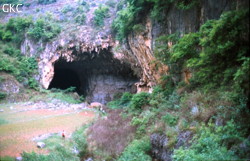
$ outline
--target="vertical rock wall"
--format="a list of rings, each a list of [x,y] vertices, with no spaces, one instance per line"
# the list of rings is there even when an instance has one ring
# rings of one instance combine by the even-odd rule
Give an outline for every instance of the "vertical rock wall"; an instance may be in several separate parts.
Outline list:
[[[143,26],[145,26],[145,30],[143,32],[131,33],[128,37],[128,43],[129,49],[136,58],[136,62],[138,63],[142,70],[142,78],[140,84],[146,91],[150,91],[151,87],[157,83],[158,83],[161,76],[168,73],[168,67],[163,65],[155,59],[154,54],[155,42],[158,37],[162,35],[167,35],[175,33],[179,33],[182,35],[186,33],[198,31],[201,25],[205,22],[210,19],[218,19],[224,11],[241,8],[243,6],[249,6],[249,2],[245,0],[207,0],[202,0],[199,4],[188,10],[182,10],[178,9],[174,6],[169,6],[165,13],[162,14],[164,20],[162,24],[154,20],[149,17],[143,17]],[[187,82],[191,75],[189,71],[183,70],[185,71],[179,71],[183,78]]]

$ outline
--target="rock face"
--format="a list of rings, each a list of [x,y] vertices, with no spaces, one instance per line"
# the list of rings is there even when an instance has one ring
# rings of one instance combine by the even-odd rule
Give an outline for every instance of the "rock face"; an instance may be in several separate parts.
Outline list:
[[[168,68],[155,60],[154,54],[155,42],[158,37],[164,35],[168,35],[176,33],[184,34],[190,32],[196,32],[204,22],[210,19],[218,19],[223,12],[233,9],[239,8],[245,5],[249,5],[249,2],[245,0],[236,0],[238,1],[230,0],[219,0],[221,1],[213,0],[202,0],[199,4],[191,9],[187,10],[182,10],[178,9],[173,5],[168,8],[165,13],[162,13],[163,21],[161,21],[165,23],[161,23],[152,20],[148,17],[144,17],[144,20],[141,25],[145,27],[144,31],[131,33],[128,37],[128,47],[124,47],[130,50],[132,54],[127,55],[134,55],[136,60],[136,64],[141,67],[142,71],[142,77],[141,84],[143,84],[145,90],[149,90],[155,83],[159,82],[159,78],[164,74],[168,73]],[[183,71],[179,71],[179,77],[174,79],[181,79],[187,82],[187,84],[191,76],[191,72],[183,68]]]
[[[155,59],[153,52],[152,45],[153,40],[152,35],[152,21],[148,18],[147,17],[145,24],[145,31],[141,33],[136,33],[133,35],[129,35],[128,39],[128,43],[133,54],[135,55],[137,62],[142,69],[142,78],[140,84],[141,87],[144,87],[145,90],[148,91],[157,83],[162,75],[167,74],[168,70],[168,67],[164,65]]]
[[[3,74],[1,71],[0,76],[4,78],[5,79],[1,81],[0,84],[0,91],[7,92],[5,93],[11,94],[15,94],[19,93],[20,89],[24,87],[12,76],[12,75],[4,73]]]
[[[158,160],[163,161],[171,161],[171,154],[172,152],[167,150],[168,139],[165,134],[160,134],[154,133],[156,134],[152,134],[150,138],[152,147],[152,155],[153,153],[152,157]]]
[[[168,147],[167,148],[168,143],[168,139],[166,135],[165,134],[161,134],[155,133],[150,136],[150,139],[152,147],[152,157],[160,161],[171,161],[172,159],[173,150]],[[191,139],[193,138],[192,132],[188,131],[183,131],[185,132],[180,132],[177,138],[177,142],[174,147],[176,149],[180,148],[181,146],[186,147],[190,146]]]
[[[115,7],[109,7],[109,17],[105,19],[104,25],[98,28],[94,24],[94,11],[98,8],[99,4],[104,4],[109,0],[104,0],[100,1],[96,0],[86,0],[87,3],[91,4],[86,12],[86,23],[79,25],[69,19],[74,19],[74,13],[68,13],[63,17],[61,12],[57,12],[61,8],[60,3],[64,1],[59,0],[55,3],[56,9],[48,10],[54,4],[48,5],[41,10],[52,12],[58,22],[62,22],[69,20],[70,25],[66,25],[60,35],[51,42],[46,43],[30,41],[28,37],[22,42],[21,49],[22,53],[26,55],[33,56],[41,49],[38,59],[39,69],[39,76],[37,77],[42,87],[47,89],[53,87],[53,80],[58,72],[58,68],[62,71],[76,73],[72,80],[75,82],[74,86],[77,86],[78,93],[85,95],[90,102],[95,101],[105,103],[112,100],[114,94],[118,92],[132,91],[139,92],[144,91],[151,92],[153,86],[160,82],[161,76],[168,74],[169,67],[156,60],[154,53],[156,39],[160,36],[176,33],[184,34],[190,32],[196,32],[204,22],[209,19],[218,19],[222,12],[248,4],[246,0],[222,0],[218,1],[214,0],[202,0],[199,4],[188,10],[182,10],[178,9],[173,5],[168,8],[165,13],[162,13],[164,24],[151,19],[149,15],[142,18],[143,31],[132,32],[127,38],[127,41],[124,45],[114,41],[111,30],[111,25],[117,11]],[[183,69],[183,71],[179,71],[179,75],[175,80],[181,79],[188,82],[192,74],[187,69]],[[66,4],[70,4],[74,9],[77,9],[77,2],[65,1]],[[66,80],[67,75],[64,78],[60,77],[59,80]],[[35,10],[37,6],[30,5]],[[118,50],[113,50],[117,47],[121,48]],[[34,13],[34,18],[38,15]],[[8,17],[3,20],[8,20]]]

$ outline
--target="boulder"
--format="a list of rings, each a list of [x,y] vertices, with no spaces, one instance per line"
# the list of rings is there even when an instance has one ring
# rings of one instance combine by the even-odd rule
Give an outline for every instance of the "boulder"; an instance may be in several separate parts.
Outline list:
[[[103,104],[102,104],[98,102],[92,102],[90,105],[91,108],[98,108],[103,107]]]
[[[92,158],[88,158],[84,161],[93,161],[93,159]]]
[[[191,131],[186,131],[179,133],[179,134],[177,138],[177,142],[175,146],[175,149],[177,149],[181,147],[181,146],[188,147],[191,145],[191,141],[193,137],[193,135]]]
[[[46,146],[44,142],[38,142],[37,145],[38,148],[44,148]]]
[[[16,157],[15,161],[16,160],[17,161],[22,161],[22,157],[20,156],[21,157]]]
[[[191,114],[194,116],[198,116],[199,114],[199,110],[197,106],[193,106],[191,110]]]
[[[171,152],[168,148],[167,150],[168,139],[166,135],[162,134],[155,133],[151,135],[150,138],[151,143],[152,147],[152,154],[153,158],[161,161],[171,161],[172,150]]]
[[[80,153],[78,149],[75,147],[73,147],[72,152],[72,153],[77,154],[79,154]]]

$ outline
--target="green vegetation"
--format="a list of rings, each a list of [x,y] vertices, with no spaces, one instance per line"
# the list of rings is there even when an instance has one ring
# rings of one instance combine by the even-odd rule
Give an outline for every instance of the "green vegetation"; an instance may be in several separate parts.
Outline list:
[[[201,28],[199,32],[186,34],[177,41],[170,36],[160,38],[158,48],[156,50],[156,56],[161,60],[166,60],[163,62],[171,67],[171,71],[174,75],[177,68],[179,72],[180,70],[185,68],[195,72],[191,80],[191,87],[194,88],[200,87],[208,89],[216,87],[231,87],[244,90],[245,91],[249,91],[249,87],[246,85],[249,80],[249,67],[250,59],[248,55],[249,49],[248,45],[250,41],[244,37],[249,34],[246,23],[249,14],[249,10],[241,10],[239,11],[233,11],[223,14],[219,20],[211,20],[205,23]],[[161,45],[167,42],[173,42],[174,46],[170,47]]]
[[[166,115],[162,117],[162,120],[168,124],[170,126],[175,126],[176,125],[178,121],[178,117],[174,116],[170,114],[166,114]]]
[[[1,59],[0,62],[0,70],[11,74],[15,76],[19,82],[22,82],[25,86],[29,86],[30,88],[37,89],[38,85],[37,81],[33,77],[36,73],[38,68],[37,61],[35,57],[24,57],[19,49],[22,42],[25,36],[25,32],[31,38],[38,41],[40,40],[44,42],[48,42],[59,34],[61,29],[58,25],[51,23],[47,20],[43,19],[39,19],[35,22],[33,22],[31,17],[26,17],[22,18],[18,17],[16,18],[10,18],[8,22],[4,25],[0,25],[0,43],[2,44],[0,50]]]
[[[57,0],[38,0],[38,4],[42,4],[45,5],[57,2]]]
[[[0,118],[0,125],[2,125],[7,123],[9,122],[4,119]]]
[[[18,17],[16,18],[10,18],[8,22],[0,27],[0,40],[2,40],[6,42],[10,42],[11,41],[18,46],[20,45],[24,37],[26,31],[29,27],[33,23],[31,17],[22,18]]]
[[[108,106],[113,109],[120,108],[122,108],[128,106],[133,96],[131,93],[127,92],[125,92],[119,99],[119,95],[117,99],[108,103]]]
[[[99,8],[95,10],[94,15],[94,24],[98,27],[102,27],[104,24],[104,19],[108,17],[109,17],[108,11],[109,13],[109,8],[106,6],[101,5],[98,7]]]
[[[192,8],[200,2],[196,0],[187,1],[181,0],[175,0],[177,1],[171,0],[123,0],[125,1],[121,1],[118,5],[118,11],[116,19],[113,21],[113,25],[112,27],[114,31],[116,34],[116,39],[120,41],[123,41],[126,37],[127,35],[133,31],[141,31],[143,28],[140,27],[140,22],[141,24],[143,19],[139,19],[138,17],[144,17],[150,13],[151,17],[159,21],[163,18],[162,14],[167,11],[168,8],[173,5],[182,10],[187,10]]]
[[[108,0],[105,4],[110,7],[113,8],[115,8],[116,4],[117,3],[113,0]]]
[[[173,156],[174,160],[180,161],[183,160],[191,160],[195,161],[204,160],[237,160],[239,159],[235,153],[234,151],[228,150],[227,151],[228,147],[232,146],[231,140],[233,142],[241,142],[243,139],[240,134],[240,133],[237,129],[237,125],[236,125],[232,122],[228,122],[227,125],[223,126],[217,127],[213,124],[210,123],[208,127],[204,126],[204,125],[199,129],[191,147],[187,149],[181,148],[177,150],[174,151],[174,155]]]
[[[79,15],[75,17],[75,22],[80,24],[83,25],[85,23],[86,19],[86,15],[84,14],[80,15]]]
[[[4,157],[0,157],[0,160],[7,161],[15,161],[15,158],[6,156]]]
[[[19,0],[1,0],[0,5],[5,4],[18,4],[19,2]]]
[[[62,140],[62,137],[59,135],[54,135],[45,140],[46,148],[47,149],[54,152],[47,155],[38,154],[34,152],[30,153],[23,152],[22,155],[24,161],[33,161],[31,160],[37,161],[41,161],[60,160],[66,160],[79,161],[81,157],[85,155],[87,151],[87,146],[84,134],[86,129],[89,125],[86,125],[75,131],[72,135],[72,140]],[[73,149],[77,148],[80,152],[79,154],[73,153]],[[63,146],[62,144],[63,141]]]
[[[141,160],[150,161],[152,160],[150,156],[148,154],[151,148],[151,145],[149,141],[149,138],[144,138],[140,140],[133,140],[126,148],[119,158],[118,161],[124,161]]]
[[[84,132],[85,132],[89,125],[86,125],[82,127],[76,131],[72,134],[72,138],[74,141],[76,145],[75,147],[79,150],[79,152],[78,156],[80,157],[84,157],[87,153],[88,152],[87,149],[88,144],[87,143],[86,136],[84,136]]]
[[[145,105],[149,102],[148,101],[149,94],[144,92],[133,95],[131,93],[127,92],[125,92],[121,97],[116,100],[109,102],[108,105],[109,107],[114,109],[116,108],[120,108],[129,107],[129,110],[134,111],[139,110]]]
[[[45,42],[47,42],[49,41],[58,35],[61,31],[61,27],[59,25],[46,22],[45,21],[44,19],[38,19],[34,24],[28,31],[27,33],[32,39],[37,40],[41,40]]]
[[[31,57],[24,57],[20,55],[17,57],[13,57],[2,55],[4,56],[0,61],[0,71],[4,71],[14,75],[17,79],[19,81],[24,83],[24,85],[28,85],[31,89],[32,88],[36,89],[38,86],[37,82],[32,77],[32,75],[36,73],[37,67],[37,63],[35,58]]]
[[[6,93],[2,92],[0,92],[0,100],[4,99],[7,95]]]
[[[142,92],[137,94],[136,94],[132,97],[131,102],[131,108],[132,110],[136,110],[141,109],[144,105],[148,104],[148,100],[149,94],[147,93]]]
[[[141,93],[141,94],[130,95],[123,105],[122,99],[126,94],[108,104],[111,108],[124,108],[123,117],[132,117],[130,123],[137,128],[135,137],[139,139],[154,132],[165,133],[169,140],[167,147],[174,150],[173,160],[232,160],[246,159],[250,150],[245,150],[239,147],[243,143],[248,149],[250,144],[246,139],[249,121],[250,112],[247,106],[249,91],[249,65],[250,63],[248,41],[249,31],[246,23],[249,16],[249,10],[244,10],[232,11],[224,13],[219,20],[212,20],[208,21],[202,26],[198,32],[185,34],[180,38],[181,33],[162,36],[157,39],[155,54],[158,59],[170,67],[170,74],[162,77],[159,85],[155,87],[152,94]],[[118,13],[121,19],[115,19],[119,23],[114,22],[115,27],[122,29],[121,35],[125,37],[127,33],[128,25],[133,24],[133,8],[129,5]],[[174,149],[179,131],[191,130],[194,135],[191,147],[182,147],[178,149]],[[182,81],[180,73],[184,70],[192,71],[192,77],[189,84]],[[222,125],[215,125],[219,119],[223,120]],[[125,153],[130,146],[130,144],[120,156],[124,157]],[[197,112],[193,112],[193,108],[197,108]],[[154,127],[159,124],[164,124],[159,127]],[[140,28],[132,25],[131,28]],[[124,20],[124,25],[120,22]]]
[[[74,94],[74,93],[76,89],[75,87],[69,87],[69,88],[64,90],[53,88],[49,90],[42,90],[40,91],[46,94],[45,98],[46,97],[47,97],[51,99],[52,98],[58,99],[65,102],[69,103],[76,104],[80,103],[84,101],[84,99],[81,95],[79,98],[79,96]],[[40,97],[36,98],[37,97],[33,98],[36,100],[36,99],[40,100],[38,99],[45,99],[43,98],[38,98]]]

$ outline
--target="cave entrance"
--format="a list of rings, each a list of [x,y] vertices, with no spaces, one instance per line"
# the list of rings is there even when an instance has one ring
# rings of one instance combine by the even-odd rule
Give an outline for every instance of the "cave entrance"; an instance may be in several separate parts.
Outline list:
[[[54,88],[62,89],[63,90],[67,89],[71,87],[75,87],[78,94],[80,94],[80,87],[81,83],[78,74],[73,70],[65,68],[59,68],[57,62],[55,65],[54,72],[54,76],[50,84],[49,89]]]
[[[65,59],[61,58],[54,64],[54,76],[49,86],[49,89],[53,88],[66,89],[70,87],[76,87],[77,94],[85,96],[87,102],[99,102],[105,104],[113,99],[115,95],[120,93],[127,92],[136,93],[136,88],[134,84],[139,80],[137,76],[134,75],[134,73],[129,64],[124,63],[119,60],[114,58],[112,53],[108,50],[104,50],[98,53],[94,52],[75,53],[77,56],[75,60],[71,62],[67,62]]]

